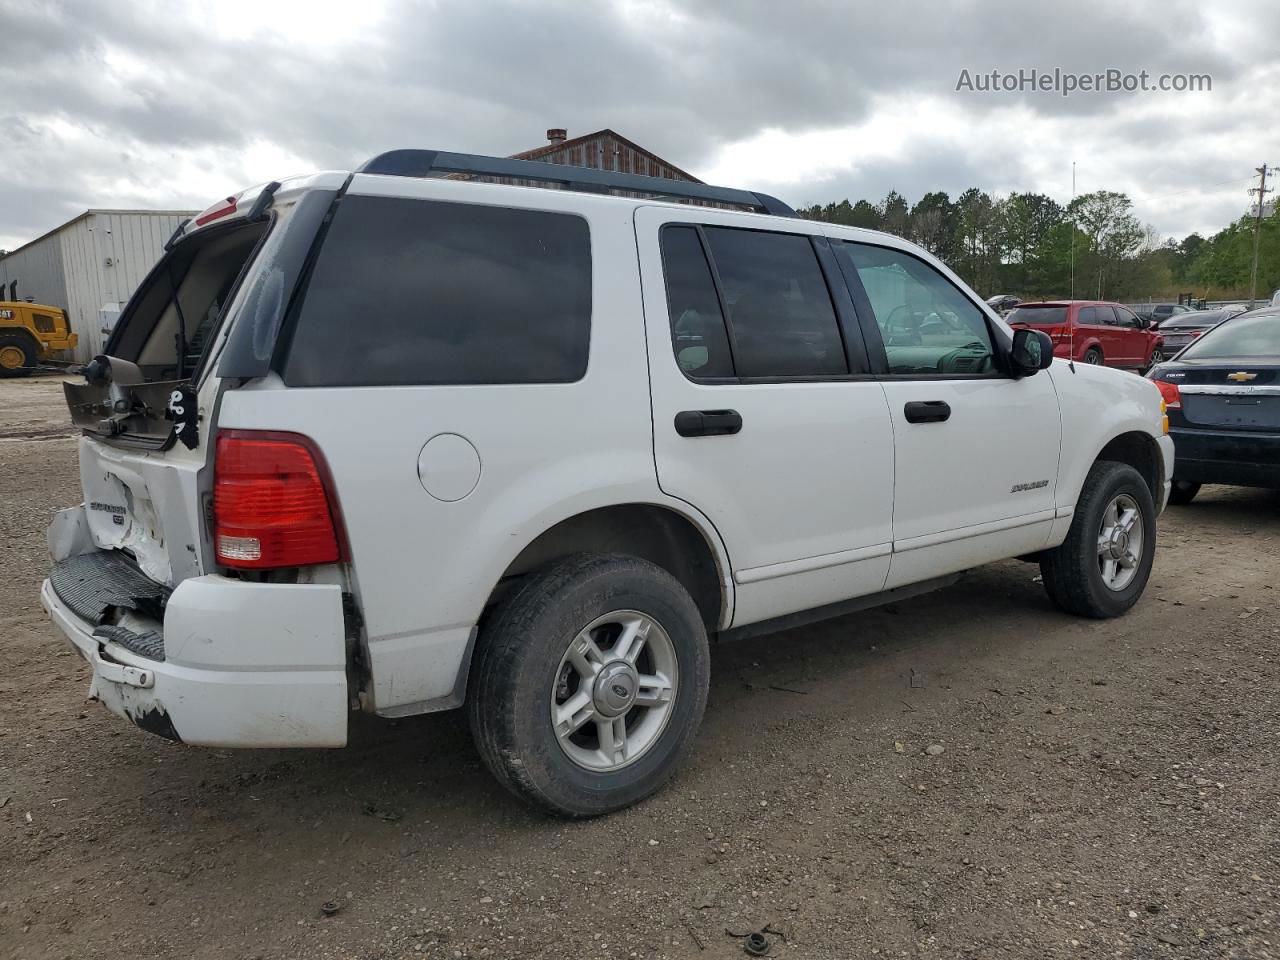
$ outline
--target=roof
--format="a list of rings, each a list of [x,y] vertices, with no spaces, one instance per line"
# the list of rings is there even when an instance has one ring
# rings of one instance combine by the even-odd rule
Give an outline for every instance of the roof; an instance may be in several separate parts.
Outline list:
[[[1114,301],[1091,300],[1085,299],[1059,299],[1061,300],[1025,301],[1020,303],[1018,308],[1029,307],[1059,307],[1071,305],[1124,305]]]
[[[90,208],[58,226],[53,228],[13,250],[6,251],[0,258],[2,260],[12,256],[50,237],[92,215],[144,215],[194,217],[199,211],[183,210],[120,209],[102,208]]]
[[[645,149],[609,128],[604,129],[567,140],[551,142],[537,148],[511,155],[508,159],[529,160],[537,160],[566,149],[571,149],[582,145],[588,141],[602,137],[611,137],[650,160],[670,168],[693,183],[704,183],[698,178],[693,176],[677,166]]]
[[[60,313],[65,313],[63,308],[45,304],[30,302],[23,300],[16,301],[12,300],[0,300],[0,309],[7,309],[22,308]]]

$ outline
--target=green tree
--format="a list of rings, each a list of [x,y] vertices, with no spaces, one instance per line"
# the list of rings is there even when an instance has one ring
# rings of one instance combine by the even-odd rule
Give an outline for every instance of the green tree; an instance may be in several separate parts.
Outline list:
[[[891,190],[879,206],[878,210],[880,217],[880,229],[900,237],[909,237],[909,210],[907,202],[904,197],[895,190]]]
[[[1139,221],[1131,214],[1132,202],[1124,193],[1103,190],[1081,195],[1068,205],[1068,212],[1086,241],[1085,251],[1078,261],[1078,275],[1088,277],[1096,283],[1096,295],[1100,300],[1105,296],[1108,279],[1113,276],[1122,262],[1136,253],[1144,240],[1144,229]]]
[[[1048,254],[1047,243],[1049,232],[1064,221],[1065,212],[1058,203],[1044,194],[1028,193],[1014,193],[1007,198],[1002,209],[1002,225],[1006,263],[1009,268],[1005,273],[1007,289],[1022,294],[1043,294],[1048,291],[1036,289],[1044,274],[1046,265],[1040,261]]]
[[[936,256],[946,261],[952,258],[957,248],[958,211],[946,192],[936,191],[924,195],[910,210],[910,238]]]

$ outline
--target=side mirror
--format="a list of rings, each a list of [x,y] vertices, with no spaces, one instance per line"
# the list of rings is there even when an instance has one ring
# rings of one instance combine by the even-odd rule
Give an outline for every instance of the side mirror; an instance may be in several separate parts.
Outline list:
[[[1050,367],[1053,359],[1053,342],[1047,334],[1038,330],[1022,328],[1015,330],[1010,358],[1013,373],[1015,377],[1023,377],[1032,375],[1038,371]]]

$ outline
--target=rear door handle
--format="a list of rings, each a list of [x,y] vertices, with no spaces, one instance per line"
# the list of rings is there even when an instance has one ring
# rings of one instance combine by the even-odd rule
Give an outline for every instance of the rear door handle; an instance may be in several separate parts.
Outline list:
[[[906,420],[911,423],[919,423],[942,422],[948,420],[951,414],[951,409],[948,403],[941,401],[914,401],[905,404],[904,413]]]
[[[677,413],[674,420],[676,432],[683,437],[692,437],[730,435],[739,433],[742,428],[743,421],[741,415],[736,410],[706,410],[702,411],[690,410]]]

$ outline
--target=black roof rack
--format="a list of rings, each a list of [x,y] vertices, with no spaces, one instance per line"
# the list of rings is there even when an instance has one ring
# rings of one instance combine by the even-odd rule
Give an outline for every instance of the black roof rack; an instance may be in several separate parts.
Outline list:
[[[444,176],[453,174],[524,179],[559,184],[565,189],[581,192],[608,193],[614,189],[659,196],[730,204],[774,215],[796,217],[796,212],[788,205],[768,194],[683,181],[560,164],[421,149],[398,149],[375,156],[357,169],[359,173],[414,177]]]

